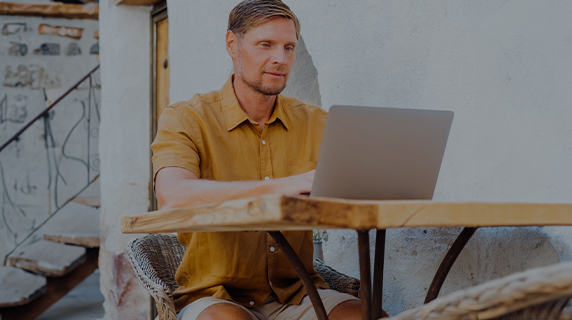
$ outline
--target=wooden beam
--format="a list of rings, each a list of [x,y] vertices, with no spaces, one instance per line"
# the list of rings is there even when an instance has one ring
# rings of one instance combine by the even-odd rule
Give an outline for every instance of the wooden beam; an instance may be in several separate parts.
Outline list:
[[[151,6],[156,4],[162,1],[163,0],[122,0],[118,2],[119,5],[123,5],[140,6]]]
[[[99,248],[89,249],[86,261],[71,272],[62,277],[47,277],[47,288],[46,292],[28,304],[16,307],[12,307],[0,309],[0,318],[3,320],[31,320],[36,318],[69,292],[95,271],[98,267],[98,260]]]
[[[122,218],[122,232],[127,233],[196,232],[262,230],[306,230],[313,229],[346,228],[359,230],[396,228],[403,227],[461,227],[537,226],[558,225],[572,225],[572,204],[512,203],[470,202],[440,202],[407,200],[401,201],[372,201],[296,196],[267,195],[255,198],[228,201],[223,203],[153,212]]]
[[[80,5],[74,4],[52,3],[38,4],[26,3],[0,2],[0,15],[31,16],[37,16],[58,18],[79,19],[87,19],[98,20],[99,8],[97,5]]]

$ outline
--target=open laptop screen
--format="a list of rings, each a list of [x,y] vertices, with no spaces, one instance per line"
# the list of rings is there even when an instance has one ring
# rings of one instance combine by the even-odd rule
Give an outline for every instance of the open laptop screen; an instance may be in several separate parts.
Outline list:
[[[396,199],[432,199],[453,118],[453,111],[447,111],[351,106],[337,106],[331,106],[327,119],[317,165],[311,196],[320,196],[353,199],[369,199],[373,200]]]

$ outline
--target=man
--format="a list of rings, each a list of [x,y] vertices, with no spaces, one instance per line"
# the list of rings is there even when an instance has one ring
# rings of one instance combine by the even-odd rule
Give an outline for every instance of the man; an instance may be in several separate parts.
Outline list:
[[[169,105],[160,117],[157,136],[152,146],[156,194],[163,209],[191,206],[275,193],[294,195],[310,192],[327,112],[319,108],[279,94],[285,88],[295,57],[295,50],[300,30],[298,19],[287,5],[278,0],[247,0],[238,4],[230,13],[228,30],[226,34],[226,48],[232,59],[235,72],[221,90],[195,96],[190,100]],[[179,318],[184,320],[231,319],[315,319],[316,315],[300,279],[273,240],[264,232],[229,232],[223,233],[178,234],[178,240],[186,246],[185,255],[175,277],[180,287],[174,294]],[[286,238],[300,257],[319,292],[331,319],[362,319],[359,299],[331,290],[312,267],[312,232],[303,232],[284,232]]]

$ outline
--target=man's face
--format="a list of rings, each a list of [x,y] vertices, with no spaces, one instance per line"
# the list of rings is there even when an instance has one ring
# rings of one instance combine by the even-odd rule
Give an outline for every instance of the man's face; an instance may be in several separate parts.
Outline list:
[[[283,91],[286,86],[290,70],[295,60],[295,48],[297,44],[296,34],[294,22],[290,19],[280,17],[276,17],[268,20],[256,27],[250,29],[243,35],[237,39],[237,50],[234,63],[235,69],[235,79],[243,82],[249,87],[255,91],[267,95],[276,95]]]

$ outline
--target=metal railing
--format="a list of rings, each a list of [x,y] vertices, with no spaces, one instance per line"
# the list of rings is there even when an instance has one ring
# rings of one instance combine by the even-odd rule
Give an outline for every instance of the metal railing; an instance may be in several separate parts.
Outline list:
[[[98,126],[92,126],[92,109],[95,109],[95,120],[99,123],[100,115],[99,104],[96,98],[94,84],[94,75],[99,68],[99,64],[26,124],[0,146],[0,154],[14,142],[18,143],[21,139],[22,134],[31,128],[38,120],[43,119],[43,133],[44,147],[46,151],[45,159],[47,166],[47,176],[48,216],[39,222],[29,217],[23,208],[11,198],[7,187],[5,171],[0,160],[0,187],[3,187],[1,208],[2,220],[8,233],[15,238],[11,241],[15,246],[4,257],[4,265],[6,265],[7,259],[16,249],[27,241],[63,208],[93,184],[99,177],[98,155],[94,158],[90,150],[93,139],[97,139],[99,134]],[[74,99],[72,103],[76,102],[82,107],[82,112],[78,113],[79,119],[72,123],[66,123],[67,132],[63,131],[60,124],[53,128],[54,112],[53,108],[77,89],[86,89],[80,87],[86,80],[89,81],[87,101],[83,99]],[[85,184],[71,183],[70,177],[66,177],[61,167],[67,165],[73,165],[76,170],[75,174],[70,174],[74,179],[78,170],[85,170],[87,179]],[[78,151],[73,150],[79,139],[78,133],[83,134],[80,130],[84,130],[87,134],[82,150],[87,149],[85,155],[69,154]],[[15,216],[22,219],[19,220],[32,219],[29,223],[30,227],[18,230],[9,222]],[[54,131],[61,133],[62,141],[58,141],[54,136]],[[72,191],[60,192],[61,187],[74,187]],[[25,234],[24,238],[20,240],[18,238],[21,233]],[[47,101],[45,90],[44,95]]]

